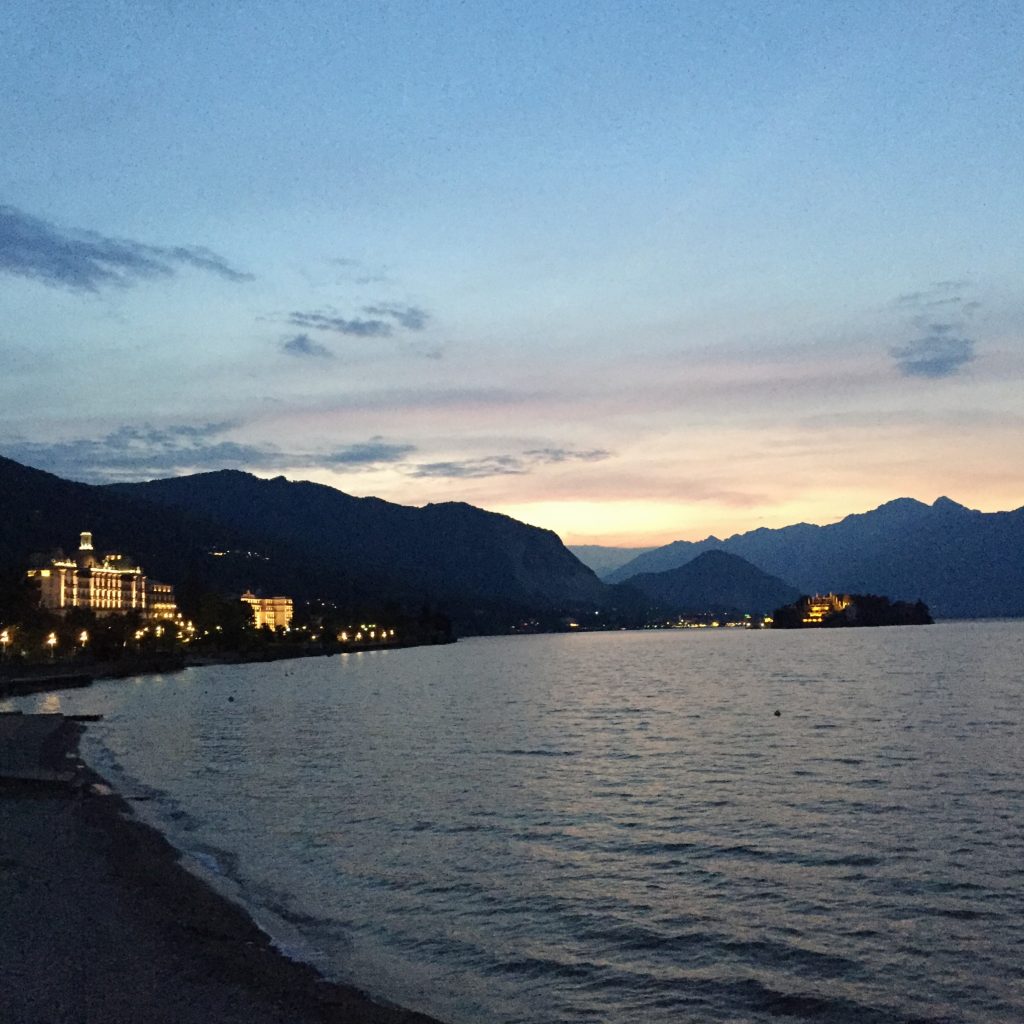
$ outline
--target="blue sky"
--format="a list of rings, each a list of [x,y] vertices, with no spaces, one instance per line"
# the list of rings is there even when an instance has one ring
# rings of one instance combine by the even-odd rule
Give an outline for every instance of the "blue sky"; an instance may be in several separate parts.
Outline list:
[[[931,501],[941,493],[986,510],[1024,505],[1021,250],[1024,233],[1024,11],[1019,4],[322,3],[224,4],[16,4],[0,66],[0,453],[82,480],[136,479],[227,466],[310,479],[407,503],[463,499],[555,529],[568,540],[643,544],[839,516],[905,494]]]

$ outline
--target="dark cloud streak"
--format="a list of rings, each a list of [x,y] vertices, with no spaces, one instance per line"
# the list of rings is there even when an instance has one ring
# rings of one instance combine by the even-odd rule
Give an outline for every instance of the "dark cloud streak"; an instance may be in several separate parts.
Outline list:
[[[931,324],[926,334],[904,345],[891,347],[890,352],[902,376],[938,379],[953,376],[974,359],[974,340],[958,336],[956,324]]]
[[[961,292],[971,287],[972,282],[966,279],[951,279],[934,283],[924,290],[899,295],[893,302],[897,307],[922,307],[958,303],[962,301],[961,296],[953,293]]]
[[[540,465],[579,461],[593,462],[607,459],[611,453],[602,449],[578,450],[560,447],[528,450],[518,455],[503,454],[463,460],[416,464],[404,471],[410,476],[461,479],[473,479],[507,475],[525,475]]]
[[[217,254],[203,247],[178,246],[166,247],[107,237],[92,231],[68,231],[9,206],[0,206],[0,270],[13,275],[40,281],[46,285],[96,293],[104,286],[127,287],[141,280],[173,277],[183,265],[214,274],[232,282],[251,281],[253,275],[236,270]]]
[[[543,448],[526,451],[525,456],[537,462],[548,463],[560,463],[570,461],[601,461],[608,458],[611,454],[607,450],[601,449],[577,450],[565,448]]]
[[[288,322],[296,326],[329,331],[355,337],[389,337],[393,332],[392,325],[382,320],[347,319],[342,317],[318,312],[308,312],[294,311],[289,314]]]
[[[297,310],[288,313],[287,322],[297,327],[327,331],[355,337],[366,337],[385,338],[393,336],[397,327],[409,331],[422,331],[431,319],[429,313],[420,307],[386,303],[366,306],[361,311],[372,319],[341,316],[334,309],[305,311]]]
[[[375,436],[368,441],[347,446],[322,455],[312,454],[304,456],[307,466],[313,467],[322,465],[355,467],[397,462],[406,458],[418,449],[412,444],[391,443]]]
[[[282,342],[281,348],[287,354],[299,357],[325,358],[330,359],[334,358],[334,354],[324,345],[311,339],[307,334],[298,334]]]
[[[972,285],[967,280],[948,280],[935,283],[927,290],[900,295],[896,300],[897,307],[915,315],[909,318],[908,327],[918,335],[906,343],[890,346],[889,352],[900,374],[906,377],[938,379],[954,376],[975,359],[975,340],[967,336],[968,322],[981,305],[977,300],[966,301],[962,293]],[[934,319],[939,316],[946,318],[940,322]]]
[[[52,443],[17,441],[2,444],[4,454],[17,461],[73,479],[96,483],[140,480],[191,472],[227,469],[266,471],[290,469],[341,468],[362,469],[403,460],[416,451],[415,445],[388,442],[378,436],[363,442],[323,452],[287,452],[268,444],[246,444],[223,439],[223,435],[240,424],[223,421],[196,425],[179,425],[160,429],[150,425],[124,426],[100,438],[77,439]]]
[[[416,331],[424,329],[430,318],[428,313],[420,307],[399,305],[400,304],[382,304],[364,307],[363,312],[371,316],[390,318],[406,329]]]
[[[530,468],[515,456],[490,456],[482,458],[419,464],[408,469],[408,475],[419,478],[433,478],[468,479],[483,478],[504,475],[524,475]]]

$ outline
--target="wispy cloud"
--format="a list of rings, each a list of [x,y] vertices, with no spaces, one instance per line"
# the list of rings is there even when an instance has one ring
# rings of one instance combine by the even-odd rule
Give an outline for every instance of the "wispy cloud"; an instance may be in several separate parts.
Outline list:
[[[418,331],[425,328],[430,318],[428,313],[420,307],[395,304],[380,304],[364,307],[363,312],[371,316],[389,318],[408,330]]]
[[[307,457],[311,466],[352,467],[399,462],[414,453],[417,449],[415,445],[388,442],[377,436],[366,442],[351,445],[330,452],[322,456],[312,455]]]
[[[891,346],[889,352],[902,376],[938,379],[955,375],[975,359],[975,340],[967,335],[969,321],[981,306],[978,301],[965,297],[965,292],[972,287],[968,280],[946,280],[934,284],[927,289],[902,295],[895,300],[895,305],[911,315],[907,329],[917,335],[907,342]]]
[[[592,449],[580,450],[560,447],[529,450],[525,452],[523,457],[538,463],[559,463],[571,461],[601,461],[607,459],[611,453],[604,449]]]
[[[922,290],[901,294],[892,303],[898,307],[924,308],[928,307],[962,303],[964,300],[961,294],[973,287],[973,282],[967,279],[949,279],[933,283]]]
[[[288,322],[296,326],[329,331],[356,337],[390,337],[393,332],[393,325],[383,320],[377,319],[368,320],[357,318],[350,319],[324,312],[310,312],[292,311],[288,317]]]
[[[904,345],[891,347],[890,352],[900,372],[905,376],[933,378],[942,378],[954,375],[974,359],[974,340],[957,335],[955,325],[946,323],[934,323],[929,325],[926,333]]]
[[[236,270],[222,257],[202,246],[157,246],[130,240],[107,237],[95,232],[66,230],[10,206],[0,206],[0,271],[13,275],[37,280],[51,286],[94,292],[106,286],[128,286],[141,280],[172,277],[183,267],[190,267],[214,274],[232,282],[252,281],[253,275]]]
[[[611,453],[603,449],[577,450],[559,447],[528,450],[520,454],[506,454],[459,460],[415,464],[408,467],[405,471],[410,476],[423,478],[436,477],[459,479],[472,479],[508,475],[525,475],[540,465],[573,461],[597,461],[609,458]]]
[[[504,475],[519,475],[527,473],[529,468],[516,456],[500,455],[472,459],[423,463],[410,467],[407,474],[414,477],[439,477],[457,479],[483,478]]]
[[[7,457],[69,478],[96,483],[138,480],[204,470],[233,469],[261,471],[308,468],[337,468],[364,469],[405,460],[416,451],[415,445],[390,442],[377,435],[367,441],[322,451],[304,452],[287,451],[270,444],[238,443],[223,436],[240,425],[225,421],[193,425],[180,425],[158,428],[150,425],[126,426],[99,438],[84,438],[50,443],[16,440],[0,444],[0,448]]]
[[[308,334],[298,334],[283,341],[281,345],[282,350],[287,354],[299,357],[334,358],[334,354],[324,345],[311,339]]]
[[[364,316],[343,315],[331,308],[306,311],[292,311],[287,316],[287,322],[298,327],[326,331],[361,338],[389,338],[401,330],[415,332],[424,330],[430,319],[430,314],[421,307],[392,303],[380,303],[362,307],[361,312]]]

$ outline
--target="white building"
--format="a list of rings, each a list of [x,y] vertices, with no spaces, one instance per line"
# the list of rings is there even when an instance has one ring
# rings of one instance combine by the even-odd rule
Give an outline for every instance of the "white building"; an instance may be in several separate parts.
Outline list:
[[[266,626],[272,630],[288,627],[293,617],[293,602],[291,598],[279,596],[275,597],[261,598],[250,592],[241,595],[241,600],[249,604],[253,611],[254,620],[257,628]]]
[[[46,610],[63,615],[75,607],[90,611],[101,617],[135,611],[150,619],[175,619],[177,610],[172,586],[148,579],[140,567],[131,564],[123,554],[111,553],[99,558],[94,550],[91,532],[82,532],[77,558],[54,557],[48,566],[29,569],[27,575],[38,587],[40,603]]]

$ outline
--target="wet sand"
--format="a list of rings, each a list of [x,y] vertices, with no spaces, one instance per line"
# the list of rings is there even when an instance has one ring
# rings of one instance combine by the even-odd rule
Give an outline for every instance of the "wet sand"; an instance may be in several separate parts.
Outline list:
[[[176,851],[155,830],[130,817],[130,805],[115,794],[101,795],[95,788],[100,781],[75,756],[80,725],[63,719],[60,727],[31,728],[26,715],[21,726],[8,719],[0,737],[7,764],[20,766],[0,779],[0,1021],[21,1024],[303,1024],[437,1024],[426,1016],[378,1004],[354,989],[326,982],[311,968],[283,957],[241,909],[223,898],[179,865]]]

